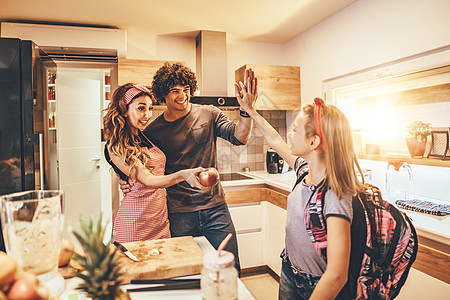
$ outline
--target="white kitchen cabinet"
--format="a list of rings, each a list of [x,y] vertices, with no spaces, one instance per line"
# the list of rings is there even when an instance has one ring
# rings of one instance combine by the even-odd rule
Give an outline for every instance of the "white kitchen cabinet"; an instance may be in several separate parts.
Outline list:
[[[263,206],[260,202],[252,204],[247,204],[231,205],[229,206],[230,210],[237,233],[241,233],[258,230],[261,231],[263,221],[262,223]]]
[[[260,266],[265,265],[264,260],[263,254],[264,246],[263,238],[263,234],[260,230],[259,232],[241,233],[237,234],[238,245],[239,249],[239,256],[240,260],[241,268],[247,268]]]
[[[264,247],[263,235],[262,231],[263,225],[263,205],[259,202],[255,203],[247,204],[239,204],[229,205],[229,210],[236,230],[239,252],[241,268],[246,268],[264,265],[264,259],[263,255]]]
[[[279,207],[267,201],[264,201],[265,208],[266,212],[265,228],[266,240],[266,255],[265,260],[267,265],[279,276],[281,275],[281,262],[280,254],[284,247],[285,243],[285,226],[287,213],[285,209]]]

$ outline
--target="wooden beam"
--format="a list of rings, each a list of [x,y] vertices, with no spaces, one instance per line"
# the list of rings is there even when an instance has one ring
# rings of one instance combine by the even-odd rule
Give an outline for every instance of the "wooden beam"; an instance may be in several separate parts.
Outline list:
[[[450,254],[435,249],[419,243],[419,246],[416,260],[413,264],[412,267],[418,270],[435,278],[450,284]]]

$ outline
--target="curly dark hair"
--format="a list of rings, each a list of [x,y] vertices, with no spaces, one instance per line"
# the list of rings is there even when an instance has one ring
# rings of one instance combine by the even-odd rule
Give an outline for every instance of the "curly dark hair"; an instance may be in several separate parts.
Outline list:
[[[157,101],[161,102],[165,102],[165,96],[167,96],[171,88],[177,85],[181,85],[183,86],[190,85],[190,93],[191,97],[197,89],[197,80],[194,72],[189,68],[185,66],[181,63],[175,63],[171,64],[166,62],[162,67],[157,70],[153,78],[152,87],[152,92]]]

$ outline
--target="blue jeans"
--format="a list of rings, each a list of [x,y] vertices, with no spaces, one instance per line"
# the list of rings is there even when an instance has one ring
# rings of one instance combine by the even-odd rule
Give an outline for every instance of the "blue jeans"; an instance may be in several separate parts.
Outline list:
[[[279,292],[279,300],[306,300],[310,298],[312,293],[314,289],[321,277],[320,275],[315,275],[300,271],[292,265],[283,249],[282,258],[282,267],[280,279]]]
[[[240,265],[238,252],[238,248],[235,229],[226,203],[212,208],[192,212],[180,213],[169,213],[170,229],[172,237],[187,236],[205,236],[216,250],[229,233],[232,233],[232,237],[224,249],[234,254],[235,260],[235,266],[240,275]]]

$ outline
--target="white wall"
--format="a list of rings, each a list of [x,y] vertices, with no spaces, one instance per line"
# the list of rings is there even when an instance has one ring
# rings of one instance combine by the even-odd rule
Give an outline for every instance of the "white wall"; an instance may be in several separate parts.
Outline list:
[[[152,34],[150,34],[145,30],[134,28],[129,28],[127,31],[127,59],[134,59],[161,60],[178,61],[182,61],[186,63],[186,65],[195,70],[196,61],[195,60],[195,39],[193,38],[176,37],[168,36],[159,36]]]
[[[311,103],[314,98],[323,95],[323,81],[329,79],[382,64],[402,59],[409,56],[450,45],[450,19],[447,15],[450,11],[450,0],[359,0],[338,13],[315,26],[285,44],[286,57],[286,63],[290,65],[299,65],[301,69],[301,85],[302,103]],[[422,166],[415,166],[416,176],[413,182],[412,193],[418,196],[427,196],[431,198],[450,202],[450,187],[443,182],[450,182],[450,168],[442,168]],[[380,184],[380,188],[384,188],[384,166],[377,167],[372,166],[375,172],[374,177],[381,179],[373,184]],[[439,58],[444,64],[449,62],[448,50],[444,59]],[[418,59],[417,68],[421,69],[423,65],[423,59]],[[292,119],[291,115],[287,114],[287,119]]]
[[[301,65],[302,102],[311,102],[316,97],[322,95],[322,81],[327,79],[406,57],[450,44],[450,19],[448,15],[450,8],[450,0],[359,0],[341,11],[285,44],[288,65]]]
[[[196,70],[196,60],[195,37],[189,37],[158,36],[148,34],[143,30],[127,29],[127,59],[134,59],[164,60],[183,61],[195,72]],[[241,42],[239,41],[227,40],[227,86],[228,96],[234,96],[234,89],[233,84],[235,79],[234,74],[235,70],[246,64],[286,65],[286,61],[284,53],[284,46],[280,44]]]

